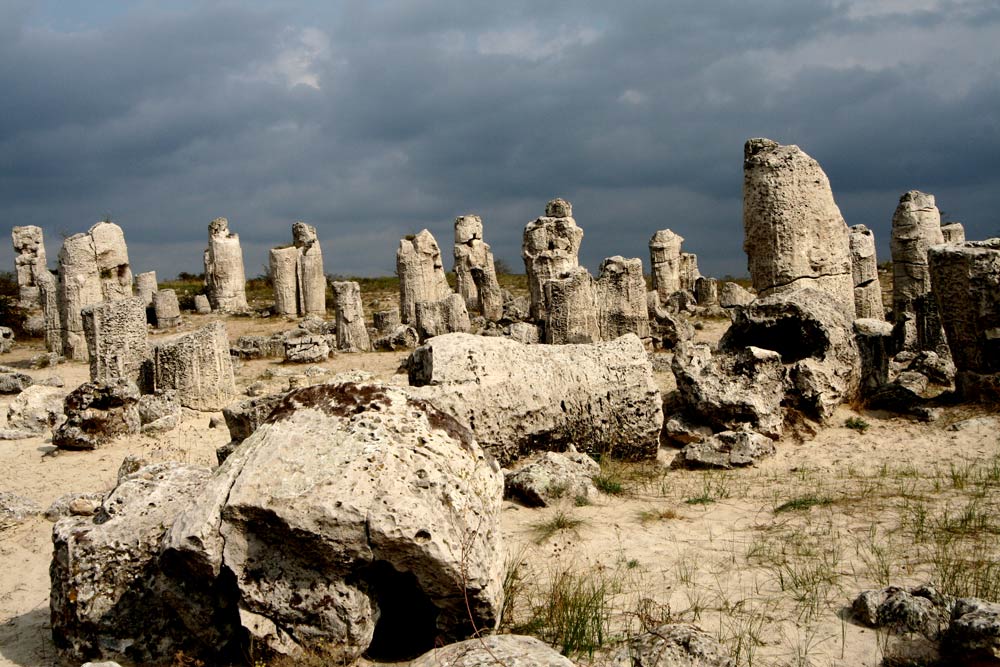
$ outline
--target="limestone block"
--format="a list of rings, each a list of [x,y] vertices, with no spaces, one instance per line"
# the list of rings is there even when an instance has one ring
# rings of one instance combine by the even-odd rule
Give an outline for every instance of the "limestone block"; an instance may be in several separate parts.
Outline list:
[[[694,293],[696,288],[697,281],[701,276],[697,263],[697,255],[693,253],[681,253],[680,258],[680,268],[679,273],[680,285],[680,289],[686,291]]]
[[[371,343],[365,321],[360,286],[356,281],[335,281],[330,283],[333,290],[336,313],[336,324],[337,346],[339,350],[356,351],[371,351]]]
[[[966,238],[964,227],[961,222],[951,222],[942,224],[941,229],[944,242],[950,244],[960,244],[965,242]]]
[[[274,294],[274,313],[280,315],[296,315],[298,311],[298,289],[297,266],[299,255],[299,250],[293,246],[274,248],[269,251],[270,263],[270,273]]]
[[[296,268],[298,284],[298,313],[304,316],[313,315],[326,316],[326,279],[323,266],[322,252],[315,227],[300,221],[294,223],[292,227],[294,243],[299,252]]]
[[[452,294],[446,298],[435,302],[424,301],[416,303],[416,329],[422,340],[435,336],[451,333],[470,331],[471,327],[469,315],[463,298],[457,294]]]
[[[875,239],[873,233],[865,225],[856,225],[849,228],[849,234],[854,290],[855,316],[859,318],[867,318],[884,319],[881,285],[879,281]]]
[[[210,302],[207,296],[203,294],[197,294],[194,298],[195,311],[199,314],[205,315],[206,314],[210,314],[212,311]]]
[[[698,305],[703,307],[717,305],[719,301],[717,279],[708,277],[700,277],[696,280],[694,291]]]
[[[209,225],[209,244],[204,256],[205,266],[205,275],[208,297],[213,309],[225,313],[243,312],[248,310],[245,291],[246,282],[242,252],[238,234],[229,231],[229,224],[227,218],[216,218]]]
[[[150,271],[135,275],[136,289],[139,297],[143,299],[143,303],[148,307],[153,305],[153,295],[157,292],[158,288],[157,276],[155,271]]]
[[[90,368],[90,380],[95,381],[110,381],[119,379],[138,380],[142,365],[149,356],[145,305],[141,296],[111,301],[106,301],[86,307],[81,312],[88,349]]]
[[[647,312],[646,293],[646,285],[640,258],[625,259],[619,255],[605,259],[602,263],[598,277],[593,283],[594,296],[599,335],[601,340],[612,340],[627,333],[633,333],[643,339],[650,336],[650,326]]]
[[[403,324],[412,324],[416,322],[416,303],[423,301],[439,301],[447,297],[451,292],[444,271],[440,249],[432,234],[425,229],[415,235],[402,239],[396,255],[396,270],[400,285],[400,316]]]
[[[12,242],[15,253],[15,268],[19,291],[19,300],[24,308],[32,308],[41,305],[37,275],[48,271],[44,244],[43,231],[40,227],[29,225],[12,227]]]
[[[219,411],[234,400],[237,394],[233,369],[225,326],[220,322],[214,322],[198,330],[158,343],[152,350],[151,391],[176,390],[178,399],[183,406],[196,410],[207,411]]]
[[[181,323],[179,303],[175,291],[171,289],[158,290],[154,295],[154,307],[156,319],[156,325],[158,329],[164,329],[176,327]]]
[[[665,303],[671,294],[681,289],[681,248],[684,238],[668,229],[656,231],[649,242],[649,248],[651,261],[653,288],[657,293],[661,301]]]
[[[577,267],[555,278],[547,280],[544,285],[545,342],[551,344],[584,343],[596,342],[601,340],[597,316],[597,309],[593,281],[588,271],[583,267]]]
[[[904,312],[914,313],[913,303],[916,298],[929,293],[931,286],[928,264],[928,250],[932,246],[944,243],[944,237],[941,229],[940,214],[935,204],[935,196],[917,191],[909,191],[902,195],[892,220],[892,230],[891,247],[893,267],[893,310],[897,317]]]
[[[539,218],[527,224],[524,230],[522,245],[522,255],[527,275],[530,299],[530,317],[534,320],[543,322],[546,318],[545,283],[549,280],[556,279],[578,267],[578,254],[584,232],[576,223],[572,215],[572,206],[564,200],[557,199],[549,202],[546,208],[547,215]],[[549,211],[559,215],[548,215]]]

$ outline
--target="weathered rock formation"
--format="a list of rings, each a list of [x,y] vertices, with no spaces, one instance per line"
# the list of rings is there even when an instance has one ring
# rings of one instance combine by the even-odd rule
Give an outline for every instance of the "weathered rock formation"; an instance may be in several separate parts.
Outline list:
[[[153,347],[147,380],[148,390],[152,392],[158,391],[175,390],[181,405],[195,410],[210,411],[220,410],[236,398],[236,389],[233,368],[225,326],[220,322],[214,322],[198,330],[159,343]]]
[[[681,288],[681,248],[684,238],[668,229],[656,231],[649,242],[649,248],[651,261],[653,289],[657,294],[661,302],[665,304],[670,295]]]
[[[932,291],[928,263],[928,251],[931,246],[945,243],[941,229],[940,214],[935,204],[934,196],[917,191],[909,191],[901,196],[899,204],[893,216],[891,246],[893,269],[893,311],[898,319],[903,313],[915,313],[914,301]]]
[[[530,318],[540,322],[546,319],[545,282],[559,278],[578,267],[578,254],[584,232],[573,219],[571,203],[561,199],[554,199],[547,204],[545,215],[527,224],[523,233],[522,255],[525,265],[530,297]]]
[[[586,268],[577,266],[556,277],[544,280],[544,307],[541,311],[544,316],[544,327],[545,343],[552,344],[594,343],[601,340],[597,316],[597,307],[592,276]]]
[[[456,217],[455,226],[454,262],[457,291],[465,301],[467,309],[471,312],[478,312],[489,321],[498,321],[503,316],[503,302],[502,295],[496,275],[493,256],[489,245],[483,241],[483,228],[481,219],[476,214]]]
[[[41,302],[37,276],[48,271],[42,228],[32,225],[27,226],[16,226],[12,228],[12,238],[13,248],[16,254],[15,261],[16,276],[19,289],[19,300],[23,307],[28,308],[40,306]]]
[[[105,382],[86,382],[67,395],[64,404],[65,421],[53,431],[52,444],[60,449],[92,450],[119,436],[139,433],[141,425],[137,407],[140,392],[134,382],[128,378]]]
[[[694,291],[696,300],[699,306],[703,307],[716,305],[719,303],[718,288],[718,284],[716,278],[704,277],[699,277],[696,281]]]
[[[204,254],[205,278],[208,297],[213,309],[225,313],[243,312],[248,310],[245,291],[246,282],[242,251],[238,235],[229,231],[229,224],[227,218],[216,218],[208,225],[209,237],[208,247]]]
[[[159,329],[173,328],[179,325],[181,320],[179,303],[175,291],[171,289],[159,290],[153,296],[156,327]]]
[[[956,369],[956,389],[970,399],[981,398],[995,400],[1000,397],[1000,239],[985,240],[933,247],[929,253],[929,271],[938,308]]]
[[[60,305],[60,288],[58,278],[50,272],[46,270],[35,275],[43,314],[43,334],[46,350],[57,355],[63,355],[63,339],[62,316]]]
[[[400,316],[403,324],[414,324],[416,320],[416,303],[423,301],[439,301],[451,294],[444,271],[440,249],[432,234],[425,229],[415,235],[402,239],[396,255],[396,270],[400,286]]]
[[[749,304],[756,298],[756,295],[738,284],[731,282],[724,282],[719,292],[719,305],[724,308],[732,308]]]
[[[212,311],[211,305],[207,295],[203,294],[194,295],[194,305],[196,313],[204,315],[205,314],[210,314]]]
[[[516,469],[505,473],[505,497],[513,498],[530,507],[542,507],[551,505],[561,499],[571,499],[578,504],[585,502],[589,504],[597,500],[599,493],[593,481],[594,477],[601,473],[600,465],[591,456],[571,451],[564,453],[547,451],[533,456],[519,465]]]
[[[854,293],[855,314],[857,318],[884,319],[881,285],[879,281],[875,239],[873,233],[864,225],[859,224],[849,228],[849,233]]]
[[[90,380],[95,381],[109,381],[125,379],[137,382],[142,365],[149,356],[146,321],[146,309],[141,296],[112,301],[107,301],[82,308],[81,314],[87,345],[90,364]]]
[[[327,359],[331,353],[331,342],[336,343],[336,337],[322,334],[313,334],[303,328],[297,328],[285,337],[283,343],[285,361],[291,363],[318,363]]]
[[[468,332],[471,327],[469,315],[463,298],[458,294],[453,293],[445,298],[438,301],[422,301],[416,303],[415,314],[415,327],[422,340],[449,333]]]
[[[138,274],[135,277],[137,295],[143,300],[145,307],[153,306],[153,295],[157,292],[158,288],[157,276],[155,270]]]
[[[410,384],[421,388],[419,394],[472,430],[481,445],[505,464],[528,452],[539,450],[562,450],[573,444],[581,451],[630,459],[654,458],[662,423],[661,396],[652,375],[652,367],[641,341],[631,333],[616,340],[592,345],[526,345],[506,339],[450,333],[430,340],[411,354],[408,364]]]
[[[59,277],[57,294],[62,332],[63,352],[67,357],[78,360],[87,360],[87,349],[81,314],[82,307],[102,302],[132,297],[132,276],[123,232],[118,225],[108,222],[99,222],[86,233],[76,234],[65,239],[59,255]]]
[[[600,272],[593,286],[597,322],[600,340],[612,340],[627,333],[633,333],[642,338],[649,338],[650,330],[646,299],[646,286],[641,259],[637,258],[626,259],[620,256],[614,256],[604,260],[600,267]]]
[[[680,258],[680,267],[679,271],[680,289],[694,293],[696,289],[697,282],[701,275],[698,268],[697,261],[697,255],[693,253],[681,253]]]
[[[299,256],[299,250],[292,245],[279,248],[272,248],[269,252],[269,269],[274,295],[274,313],[281,315],[296,315],[298,311],[298,283],[296,266]]]
[[[331,286],[333,291],[336,320],[337,349],[348,351],[371,351],[371,343],[365,321],[360,286],[356,281],[332,281]]]
[[[948,223],[942,223],[941,230],[945,243],[952,244],[960,244],[966,242],[966,237],[964,227],[961,222],[952,222]]]
[[[502,665],[506,667],[573,667],[574,663],[551,647],[535,637],[519,635],[502,634],[479,637],[432,650],[411,663],[409,667],[492,667]]]
[[[828,178],[817,162],[796,146],[783,146],[769,139],[749,139],[744,149],[743,219],[745,234],[744,247],[754,288],[760,297],[806,287],[817,288],[830,294],[836,304],[848,315],[854,312],[853,283],[847,226],[834,199]]]
[[[274,309],[277,314],[306,316],[311,315],[323,316],[326,312],[326,281],[323,269],[322,253],[315,227],[302,222],[297,222],[292,225],[293,245],[270,249],[270,275],[274,291],[275,305]]]

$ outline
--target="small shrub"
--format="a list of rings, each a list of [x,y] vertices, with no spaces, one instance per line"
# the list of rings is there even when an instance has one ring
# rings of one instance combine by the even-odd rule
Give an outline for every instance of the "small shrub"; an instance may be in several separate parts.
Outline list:
[[[584,523],[582,519],[575,518],[561,510],[548,520],[534,524],[532,527],[536,535],[536,543],[541,544],[559,532],[567,530],[575,530]]]
[[[851,417],[845,420],[844,425],[847,428],[863,433],[870,427],[869,422],[859,417]]]
[[[624,494],[624,487],[622,481],[614,477],[602,474],[593,477],[594,484],[597,489],[605,494],[619,496]]]
[[[815,506],[823,506],[831,504],[833,501],[830,497],[811,495],[806,495],[785,502],[775,508],[773,512],[778,513],[790,511],[796,511],[807,510]]]

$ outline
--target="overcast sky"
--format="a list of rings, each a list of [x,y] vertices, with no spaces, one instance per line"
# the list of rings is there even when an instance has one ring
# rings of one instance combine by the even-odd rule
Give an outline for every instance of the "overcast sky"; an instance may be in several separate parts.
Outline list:
[[[52,267],[63,235],[84,231],[107,214],[124,228],[134,272],[156,270],[161,279],[200,270],[209,220],[224,215],[242,239],[248,277],[264,272],[267,248],[291,241],[290,223],[300,219],[318,227],[328,274],[392,274],[398,238],[426,227],[436,235],[450,268],[454,217],[479,213],[495,255],[519,269],[522,228],[556,195],[569,199],[585,233],[580,260],[593,271],[606,255],[640,256],[648,267],[647,239],[661,227],[679,232],[707,275],[746,274],[741,221],[742,147],[748,137],[761,136],[799,145],[825,168],[848,224],[864,223],[876,231],[881,256],[887,259],[890,220],[901,193],[912,188],[934,193],[941,209],[965,224],[970,239],[1000,235],[1000,4],[995,0],[651,0],[644,2],[452,1],[380,0],[255,3],[0,0],[0,212],[7,225],[42,225]],[[4,242],[0,262],[13,269],[13,250]]]

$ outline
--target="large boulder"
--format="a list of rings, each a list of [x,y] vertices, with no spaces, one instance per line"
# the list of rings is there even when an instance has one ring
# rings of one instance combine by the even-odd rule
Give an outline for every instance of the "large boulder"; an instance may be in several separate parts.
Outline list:
[[[86,382],[66,396],[64,406],[66,421],[53,431],[52,444],[62,449],[89,450],[97,448],[118,436],[135,434],[140,431],[141,422],[137,405],[140,394],[134,382],[122,379],[111,382]]]
[[[195,410],[210,411],[220,410],[236,397],[236,389],[233,367],[225,325],[221,322],[214,322],[198,330],[161,342],[153,348],[151,361],[148,367],[147,387],[150,392],[170,390],[175,390],[182,406]]]
[[[34,381],[32,377],[13,368],[4,366],[0,366],[0,394],[16,394],[20,393],[32,385]]]
[[[729,650],[710,634],[693,625],[681,623],[672,623],[659,626],[629,639],[624,645],[612,653],[609,660],[604,664],[608,667],[731,667],[734,663]]]
[[[411,663],[409,667],[493,667],[500,665],[507,667],[573,667],[574,663],[537,638],[521,635],[492,635],[463,641],[432,650]]]
[[[548,506],[560,499],[591,502],[597,498],[598,492],[593,480],[595,476],[600,474],[600,465],[588,455],[574,452],[561,453],[553,452],[544,452],[526,461],[516,469],[505,473],[505,495],[529,506]]]
[[[209,469],[188,464],[166,463],[145,467],[121,480],[94,516],[71,516],[56,523],[53,529],[53,547],[50,602],[53,640],[63,657],[79,663],[89,659],[115,659],[142,664],[169,659],[189,645],[191,634],[168,605],[160,591],[166,583],[157,566],[161,539],[179,511],[186,506],[209,479]]]
[[[432,339],[411,354],[408,364],[410,384],[419,387],[419,394],[472,430],[483,447],[504,463],[535,450],[562,450],[573,444],[581,451],[633,459],[655,458],[662,421],[661,396],[652,375],[652,367],[641,341],[633,334],[599,344],[559,345],[526,345],[507,339],[458,334],[450,334]]]
[[[345,382],[304,388],[288,393],[261,426],[225,461],[189,509],[176,520],[165,542],[161,561],[176,582],[202,582],[174,603],[194,634],[214,643],[220,638],[206,623],[206,586],[229,582],[239,592],[230,599],[250,640],[263,649],[284,653],[326,646],[331,664],[353,660],[366,651],[373,658],[413,658],[439,642],[459,639],[496,624],[500,608],[502,567],[499,519],[503,482],[498,466],[477,444],[471,432],[443,412],[405,390],[382,385]]]
[[[7,423],[10,428],[18,429],[36,434],[40,434],[58,425],[64,417],[64,399],[67,393],[59,388],[40,385],[35,385],[27,388],[15,397],[8,408],[7,417]]]

